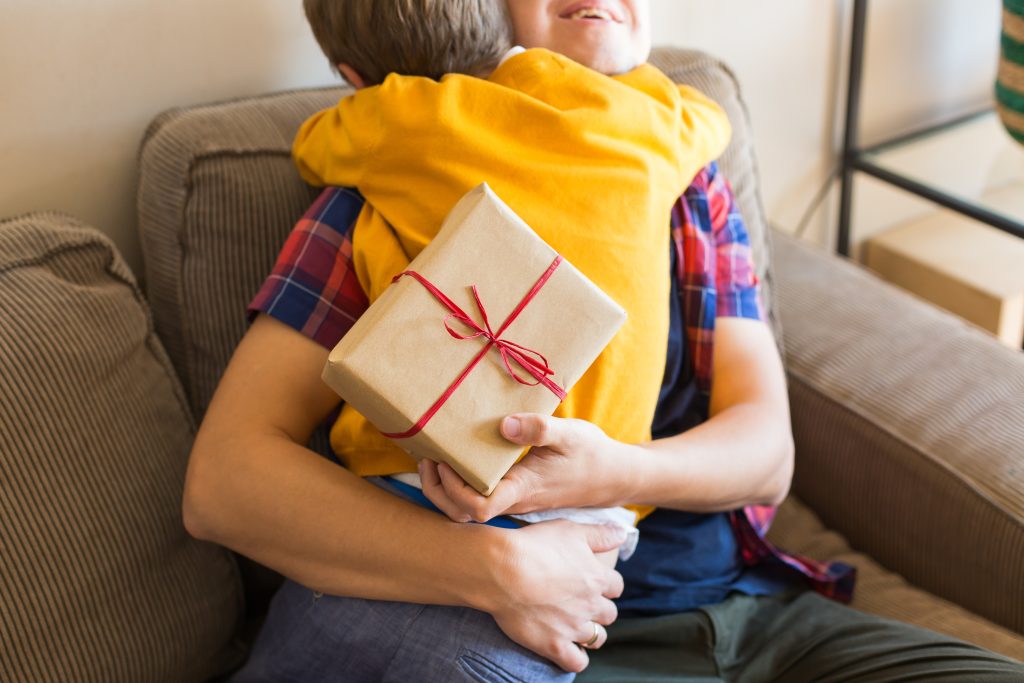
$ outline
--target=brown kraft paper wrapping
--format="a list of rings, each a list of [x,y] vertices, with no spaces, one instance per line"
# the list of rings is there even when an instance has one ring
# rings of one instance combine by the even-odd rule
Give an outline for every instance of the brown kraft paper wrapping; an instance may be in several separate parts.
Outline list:
[[[322,375],[325,382],[383,433],[405,433],[432,406],[487,343],[485,338],[455,340],[443,326],[449,311],[421,283],[407,276],[390,285],[332,350]],[[475,284],[495,333],[558,255],[484,183],[469,192],[453,208],[435,238],[406,269],[418,272],[484,328],[483,321],[470,287]],[[414,457],[448,463],[465,481],[487,496],[524,450],[500,436],[500,419],[516,412],[553,413],[560,399],[547,387],[521,385],[509,375],[498,349],[493,346],[419,433],[394,442]],[[555,373],[549,378],[568,392],[616,334],[626,318],[625,311],[564,259],[543,287],[499,337],[541,353]],[[472,334],[471,329],[451,319],[448,324],[459,334]],[[519,364],[511,362],[512,369],[525,380],[535,381]]]

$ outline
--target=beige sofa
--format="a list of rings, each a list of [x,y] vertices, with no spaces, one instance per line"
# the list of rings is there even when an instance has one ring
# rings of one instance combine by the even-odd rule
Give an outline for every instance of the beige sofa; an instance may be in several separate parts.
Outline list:
[[[239,664],[279,576],[223,549],[188,538],[180,522],[180,494],[189,445],[225,364],[246,327],[244,306],[265,276],[293,222],[315,197],[292,169],[288,153],[291,136],[305,116],[338,100],[340,89],[283,93],[167,112],[153,122],[141,146],[138,206],[146,273],[133,275],[104,236],[66,216],[37,213],[0,222],[0,572],[0,681],[199,681],[217,677]],[[766,229],[748,120],[732,73],[714,58],[688,51],[657,51],[653,60],[678,80],[696,84],[723,104],[734,122],[735,140],[722,161],[748,223],[788,375],[798,460],[793,495],[783,506],[770,537],[791,551],[853,563],[861,570],[854,606],[959,636],[1021,659],[1024,654],[1024,358],[958,320],[890,287],[860,268]]]

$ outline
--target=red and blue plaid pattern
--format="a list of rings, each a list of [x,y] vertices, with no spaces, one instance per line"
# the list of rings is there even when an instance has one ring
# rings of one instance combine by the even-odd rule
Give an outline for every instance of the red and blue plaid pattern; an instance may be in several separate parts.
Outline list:
[[[368,307],[368,299],[359,282],[352,266],[353,249],[351,239],[352,229],[365,201],[358,192],[347,188],[328,188],[323,192],[294,227],[282,249],[272,271],[248,307],[250,319],[261,311],[285,323],[328,349],[332,349]]]
[[[688,342],[700,391],[710,394],[715,320],[719,317],[739,317],[761,320],[765,317],[752,259],[748,234],[727,180],[719,173],[715,163],[702,170],[674,207],[671,216],[673,246],[677,251],[677,273]],[[331,350],[369,305],[353,270],[351,232],[365,200],[356,192],[345,188],[327,188],[294,227],[273,270],[249,306],[250,318],[261,312],[274,317]],[[759,505],[730,514],[745,562],[751,566],[770,559],[786,563],[803,573],[816,590],[839,601],[851,599],[856,569],[842,563],[824,563],[783,553],[764,539],[776,509]]]
[[[673,241],[677,254],[679,288],[690,351],[699,388],[706,394],[710,394],[712,377],[712,352],[716,317],[737,317],[765,320],[758,279],[755,273],[748,233],[734,200],[728,181],[718,171],[716,164],[711,164],[699,173],[673,210],[671,218]],[[765,536],[777,510],[770,506],[752,506],[730,513],[732,525],[738,538],[744,561],[751,567],[770,557],[786,563],[804,574],[817,591],[831,598],[845,602],[851,599],[856,575],[854,567],[840,563],[824,563],[784,553],[767,542]]]

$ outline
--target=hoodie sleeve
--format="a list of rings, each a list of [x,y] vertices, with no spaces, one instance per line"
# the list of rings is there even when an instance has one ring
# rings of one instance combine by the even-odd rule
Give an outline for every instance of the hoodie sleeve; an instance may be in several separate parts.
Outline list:
[[[685,85],[678,85],[680,100],[681,142],[701,159],[700,166],[704,166],[720,157],[725,151],[731,139],[731,125],[723,109],[715,102],[695,88]]]
[[[302,124],[293,143],[292,152],[294,161],[304,181],[315,186],[335,186],[358,187],[363,179],[381,133],[379,109],[372,88],[355,93],[341,100],[336,106],[320,111]]]

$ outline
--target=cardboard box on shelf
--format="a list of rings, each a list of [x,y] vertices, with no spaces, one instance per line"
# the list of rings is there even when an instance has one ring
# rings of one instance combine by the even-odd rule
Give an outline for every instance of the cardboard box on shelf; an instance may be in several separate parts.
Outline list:
[[[1024,240],[948,211],[942,211],[876,235],[865,242],[864,257],[866,265],[887,280],[958,315],[995,335],[1000,341],[1013,348],[1020,349],[1024,340]]]

